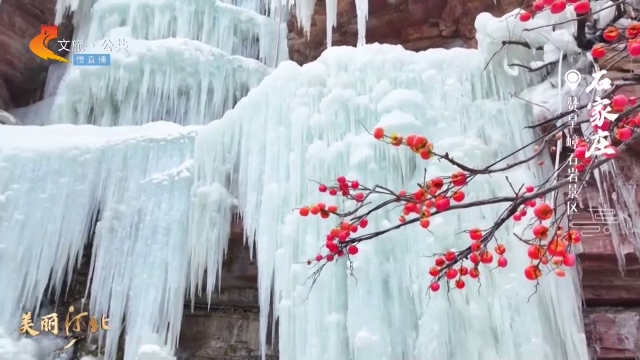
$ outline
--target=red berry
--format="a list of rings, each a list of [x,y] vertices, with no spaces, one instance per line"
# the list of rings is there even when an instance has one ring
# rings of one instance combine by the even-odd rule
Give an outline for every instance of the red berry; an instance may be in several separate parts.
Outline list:
[[[309,215],[310,211],[308,207],[304,207],[300,209],[299,212],[300,215],[305,217]]]
[[[336,196],[337,194],[337,190],[333,188],[332,187],[329,191],[329,194],[332,196]]]
[[[336,205],[332,205],[328,206],[327,210],[330,212],[336,213],[338,210],[338,206]]]
[[[337,178],[337,182],[340,184],[346,184],[346,180],[345,176],[340,176]]]
[[[526,192],[529,193],[533,193],[535,190],[534,186],[529,185],[529,186],[526,187]]]
[[[580,1],[574,5],[574,9],[575,13],[579,16],[587,14],[591,11],[591,8],[589,0],[584,0]]]
[[[504,257],[500,257],[498,260],[498,266],[502,268],[505,268],[507,266],[508,262],[506,258]]]
[[[520,21],[525,22],[526,22],[532,19],[532,14],[529,12],[524,10],[520,12],[520,16],[519,17]]]
[[[317,260],[315,261],[320,261],[324,258],[323,257],[322,255],[317,255],[315,259]]]
[[[374,138],[378,139],[379,140],[383,139],[385,134],[383,128],[375,128],[373,134]]]
[[[629,42],[627,49],[631,57],[636,57],[640,56],[640,43],[636,41],[632,41],[634,42]]]
[[[593,46],[591,52],[592,56],[594,59],[598,59],[603,58],[606,54],[606,48],[601,44],[597,44]]]
[[[561,13],[565,10],[567,5],[566,4],[565,0],[557,0],[555,1],[554,1],[550,8],[550,12],[553,14],[557,14]]]
[[[422,219],[420,222],[420,226],[425,229],[429,228],[430,224],[430,221],[427,219]]]
[[[538,265],[531,265],[524,269],[525,276],[527,279],[532,280],[536,280],[542,276],[542,271],[536,266]]]
[[[451,262],[455,260],[456,256],[456,253],[452,251],[447,251],[445,254],[445,259],[447,262]]]
[[[464,192],[460,190],[461,191],[455,191],[452,196],[452,199],[456,202],[462,202],[465,198],[465,194]]]
[[[358,193],[354,195],[354,199],[358,202],[360,202],[364,201],[365,197],[365,194],[363,193]]]
[[[459,187],[463,186],[467,184],[467,177],[466,173],[460,171],[453,174],[451,178],[451,181],[453,185]]]
[[[515,214],[513,217],[513,220],[517,222],[517,221],[521,221],[522,219],[522,218],[519,214]]]
[[[351,188],[354,189],[358,189],[360,186],[359,182],[356,180],[355,180],[351,182]]]
[[[544,10],[545,6],[542,2],[543,1],[535,1],[532,5],[532,9],[537,12]]]
[[[469,235],[472,241],[477,241],[481,239],[482,239],[483,234],[481,230],[477,228],[473,228],[475,229],[470,230]]]
[[[465,287],[465,283],[462,279],[458,279],[457,281],[456,279],[455,286],[459,289],[463,289]]]
[[[438,283],[433,283],[430,285],[430,289],[435,292],[439,291],[440,289],[440,284]]]
[[[311,214],[315,215],[319,214],[320,210],[320,208],[316,205],[315,205],[310,208],[310,210]]]
[[[347,250],[350,255],[354,255],[358,253],[359,251],[358,247],[355,245],[350,245]]]
[[[455,269],[449,269],[446,273],[446,277],[450,280],[451,280],[455,279],[458,275],[458,271]]]
[[[445,259],[441,258],[437,258],[435,262],[436,266],[440,267],[444,266],[446,262]]]
[[[441,212],[448,210],[450,208],[451,204],[449,199],[445,197],[442,197],[437,200],[436,199],[435,206],[436,210],[437,210]]]
[[[320,185],[319,186],[319,191],[322,192],[326,192],[328,188],[326,185],[322,184]]]
[[[633,130],[629,128],[625,127],[626,128],[618,129],[617,134],[617,138],[621,141],[626,141],[630,139],[633,135]]]
[[[362,228],[366,228],[368,224],[368,222],[369,222],[367,218],[365,218],[360,221],[359,226]]]
[[[333,261],[335,257],[333,254],[329,254],[326,256],[326,260],[329,262]]]
[[[337,252],[339,248],[337,244],[334,242],[327,242],[325,246],[326,246],[328,250],[332,253]]]
[[[431,267],[429,272],[431,276],[435,277],[439,275],[440,273],[440,269],[438,267],[434,266],[432,267]]]

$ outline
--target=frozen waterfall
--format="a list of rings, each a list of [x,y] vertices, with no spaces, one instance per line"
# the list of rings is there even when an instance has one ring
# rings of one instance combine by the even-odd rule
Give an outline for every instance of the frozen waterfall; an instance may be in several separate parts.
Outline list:
[[[247,239],[257,249],[261,318],[261,344],[265,350],[269,311],[277,318],[281,360],[349,360],[588,360],[577,277],[545,277],[533,298],[534,286],[521,275],[527,260],[525,246],[510,235],[519,225],[505,224],[497,235],[509,249],[510,267],[481,274],[481,284],[469,282],[466,290],[427,295],[432,254],[468,246],[468,239],[461,230],[491,225],[503,210],[500,204],[451,212],[434,217],[430,232],[412,226],[360,245],[360,253],[348,262],[343,258],[326,267],[311,291],[307,279],[313,270],[305,262],[316,255],[330,224],[298,216],[292,209],[318,201],[335,202],[319,193],[313,180],[329,182],[341,174],[370,185],[383,184],[393,188],[408,188],[426,176],[448,175],[454,170],[448,163],[422,161],[411,152],[376,142],[365,130],[380,126],[403,133],[420,133],[429,137],[436,149],[472,166],[483,166],[533,140],[534,134],[522,129],[533,121],[530,105],[511,96],[542,80],[530,75],[509,76],[499,68],[484,70],[488,55],[481,50],[433,50],[417,53],[388,45],[331,48],[316,61],[301,67],[285,60],[286,30],[276,50],[277,20],[258,14],[249,1],[103,0],[59,0],[58,9],[75,9],[79,36],[93,43],[109,37],[128,37],[129,52],[113,53],[112,67],[70,67],[46,104],[15,112],[23,123],[49,126],[0,126],[0,290],[0,359],[16,360],[17,349],[26,353],[33,344],[13,342],[22,312],[37,309],[48,292],[64,297],[64,286],[94,231],[90,284],[87,294],[92,314],[109,314],[112,330],[105,332],[105,360],[115,360],[120,336],[125,336],[124,360],[170,360],[177,343],[185,299],[204,287],[210,296],[216,292],[216,278],[226,251],[232,217],[236,211],[242,216]],[[469,200],[505,195],[510,191],[504,178],[483,176],[469,183]],[[549,166],[514,169],[505,174],[515,184],[537,184],[552,170]],[[309,22],[315,1],[298,1],[295,10],[301,23]],[[396,213],[383,213],[371,218],[370,232],[397,220]],[[487,15],[476,26],[488,34]],[[358,1],[359,15],[366,17],[366,2]],[[20,360],[46,360],[22,354]],[[528,50],[511,56],[531,56]]]

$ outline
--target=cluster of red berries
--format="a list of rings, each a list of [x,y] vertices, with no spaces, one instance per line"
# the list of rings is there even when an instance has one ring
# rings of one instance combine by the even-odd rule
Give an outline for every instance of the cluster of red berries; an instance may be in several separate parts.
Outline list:
[[[314,260],[319,262],[323,260],[330,262],[334,260],[336,256],[341,257],[347,254],[356,255],[359,251],[357,245],[352,245],[345,247],[340,245],[348,240],[352,234],[357,232],[359,228],[366,228],[369,222],[366,217],[354,222],[342,221],[338,226],[334,227],[326,237],[325,247],[328,251],[327,255],[318,254]],[[356,180],[349,180],[344,176],[339,176],[335,185],[329,186],[324,184],[320,184],[318,190],[322,193],[328,193],[332,196],[336,196],[340,194],[346,198],[358,202],[364,201],[366,193],[362,192],[352,193],[353,190],[360,191],[367,190]],[[321,202],[316,204],[299,209],[299,214],[304,217],[311,215],[319,215],[324,219],[328,219],[332,214],[340,216],[338,205],[329,205]],[[313,260],[308,260],[307,263],[311,264]]]
[[[451,207],[451,200],[458,203],[463,201],[466,196],[464,192],[461,188],[467,184],[468,178],[466,173],[460,171],[453,174],[450,179],[449,184],[454,187],[446,191],[442,191],[445,185],[445,181],[442,177],[437,177],[427,182],[416,191],[409,195],[405,189],[398,192],[398,199],[405,202],[404,208],[399,218],[400,223],[406,222],[408,217],[412,215],[416,215],[420,217],[420,226],[426,229],[430,226],[430,218],[433,211],[443,212],[447,210]]]
[[[438,292],[442,285],[437,281],[443,274],[447,281],[453,281],[454,285],[457,289],[464,289],[466,285],[464,279],[467,275],[472,279],[478,279],[480,275],[479,264],[491,265],[494,261],[494,253],[498,256],[497,266],[503,268],[508,265],[507,258],[504,256],[507,250],[503,244],[497,244],[492,253],[481,241],[484,235],[482,230],[478,228],[474,228],[469,231],[469,236],[472,242],[471,247],[471,253],[467,258],[473,266],[467,267],[461,262],[460,255],[453,251],[448,251],[441,257],[436,258],[434,266],[431,267],[429,272],[434,279],[430,286],[431,291]],[[447,264],[455,264],[460,262],[460,265],[455,267]]]
[[[577,16],[587,15],[591,10],[591,6],[589,0],[537,0],[532,3],[531,10],[524,10],[520,11],[519,16],[520,21],[526,22],[532,19],[535,13],[539,13],[548,9],[551,14],[559,14],[565,11],[569,7],[573,8]]]
[[[547,10],[552,14],[559,14],[563,12],[568,8],[572,8],[577,16],[583,16],[588,15],[591,11],[591,5],[589,0],[537,0],[532,3],[530,10],[520,10],[519,15],[520,21],[525,22],[529,21],[533,18],[535,14]],[[634,57],[640,56],[640,39],[637,38],[640,34],[640,23],[635,22],[628,26],[625,32],[625,39],[627,42],[627,50],[629,54]],[[616,26],[611,26],[604,30],[603,37],[607,43],[612,43],[618,41],[621,35],[620,31]],[[591,53],[593,57],[597,59],[602,58],[607,54],[606,44],[597,44],[592,47]]]
[[[432,158],[433,144],[425,137],[421,135],[417,135],[413,134],[409,135],[405,138],[398,134],[394,133],[389,136],[386,135],[384,128],[375,128],[373,134],[374,138],[381,141],[386,141],[392,145],[398,147],[403,145],[409,147],[414,152],[420,155],[421,159],[428,160]]]
[[[532,263],[526,268],[524,272],[527,279],[534,281],[538,279],[543,275],[541,266],[553,265],[555,274],[560,277],[566,276],[566,272],[561,266],[572,267],[576,265],[576,255],[570,252],[570,246],[581,242],[581,236],[578,231],[572,230],[564,232],[561,226],[558,226],[556,234],[549,240],[549,227],[538,223],[533,229],[534,236],[538,243],[529,246],[527,254]]]
[[[635,57],[640,56],[640,22],[634,22],[627,27],[622,40],[627,42],[627,50],[630,56]],[[616,26],[610,26],[603,32],[603,37],[607,43],[613,43],[621,40],[621,32]],[[604,58],[607,54],[607,49],[606,44],[597,44],[592,47],[591,53],[593,58],[597,59]]]

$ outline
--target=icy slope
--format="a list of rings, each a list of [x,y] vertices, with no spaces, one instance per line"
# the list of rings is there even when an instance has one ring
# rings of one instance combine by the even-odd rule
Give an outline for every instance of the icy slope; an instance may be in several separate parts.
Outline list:
[[[408,187],[422,179],[424,166],[428,177],[450,174],[454,169],[446,163],[425,162],[406,152],[375,141],[365,130],[381,124],[391,131],[425,133],[441,153],[447,152],[472,167],[488,163],[533,139],[533,133],[521,130],[531,122],[530,108],[522,101],[510,100],[509,93],[521,90],[527,85],[516,78],[492,77],[483,69],[486,59],[476,50],[431,50],[421,53],[408,52],[399,47],[371,45],[360,48],[331,48],[315,62],[302,67],[289,63],[283,64],[219,121],[210,124],[198,135],[195,163],[195,188],[221,185],[235,191],[247,234],[256,235],[263,345],[270,305],[279,319],[280,358],[284,360],[307,359],[413,359],[484,360],[507,359],[532,360],[588,360],[577,295],[577,284],[570,278],[546,278],[537,295],[527,302],[535,288],[520,274],[527,261],[525,247],[511,235],[512,225],[503,226],[498,238],[510,249],[512,266],[504,270],[483,273],[481,292],[475,282],[465,291],[425,296],[429,284],[428,269],[433,260],[424,256],[468,246],[468,238],[459,231],[473,227],[487,228],[503,209],[500,205],[454,212],[433,219],[432,234],[417,227],[391,233],[362,246],[352,265],[357,279],[347,276],[348,264],[343,259],[327,267],[309,295],[309,283],[304,282],[311,272],[305,262],[317,253],[330,224],[298,216],[291,209],[318,201],[335,202],[328,195],[325,199],[311,180],[328,181],[342,174],[370,185],[381,184],[397,189]],[[507,195],[509,187],[501,177],[475,179],[468,191],[471,199]],[[195,220],[190,230],[194,234],[209,234],[220,226],[213,218],[228,209],[193,207]],[[540,182],[543,175],[538,167],[514,170],[507,174],[516,184]],[[370,230],[397,220],[397,214],[379,214]],[[198,238],[204,248],[209,241],[226,242],[226,230],[218,239]]]

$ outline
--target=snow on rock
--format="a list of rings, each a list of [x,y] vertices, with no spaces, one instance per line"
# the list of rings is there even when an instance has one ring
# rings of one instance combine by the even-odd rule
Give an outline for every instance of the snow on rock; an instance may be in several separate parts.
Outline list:
[[[536,295],[527,302],[534,289],[521,273],[528,261],[525,246],[512,236],[513,225],[504,225],[497,237],[509,247],[511,266],[498,272],[483,272],[480,292],[476,283],[469,283],[466,291],[425,295],[430,279],[426,274],[431,263],[425,256],[468,246],[468,238],[458,232],[472,226],[489,227],[500,214],[502,205],[458,211],[433,218],[432,234],[417,227],[406,228],[359,245],[361,251],[351,259],[356,278],[348,276],[348,261],[344,258],[326,267],[310,292],[308,277],[312,271],[303,263],[316,255],[328,230],[326,221],[296,216],[292,209],[319,201],[335,204],[336,199],[319,193],[313,180],[328,182],[342,174],[368,185],[383,184],[394,189],[410,188],[423,178],[425,166],[429,177],[449,174],[456,169],[444,162],[424,162],[408,150],[365,139],[375,126],[383,125],[425,134],[435,145],[436,151],[453,153],[458,161],[480,167],[534,139],[534,134],[522,128],[531,122],[530,105],[508,94],[522,92],[533,78],[515,78],[483,70],[486,60],[483,51],[461,49],[408,52],[397,46],[369,45],[358,48],[329,48],[316,62],[300,67],[292,62],[282,64],[220,120],[207,125],[197,137],[194,164],[194,189],[224,183],[236,198],[248,239],[256,243],[259,278],[262,348],[266,347],[269,308],[279,320],[280,359],[475,359],[568,360],[588,358],[580,311],[576,277],[558,278],[546,277]],[[509,194],[509,186],[497,177],[478,177],[468,188],[469,200]],[[217,203],[193,207],[191,233],[208,234],[216,231],[215,215],[220,213]],[[551,166],[513,169],[508,176],[524,184],[540,182]],[[397,214],[392,212],[373,215],[364,234],[397,221]],[[452,338],[465,338],[465,347],[448,341]],[[191,266],[205,266],[206,258]],[[205,241],[227,242],[224,237]]]

